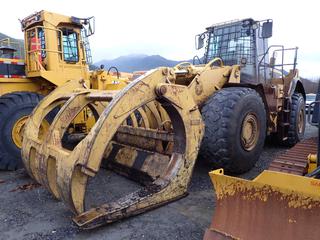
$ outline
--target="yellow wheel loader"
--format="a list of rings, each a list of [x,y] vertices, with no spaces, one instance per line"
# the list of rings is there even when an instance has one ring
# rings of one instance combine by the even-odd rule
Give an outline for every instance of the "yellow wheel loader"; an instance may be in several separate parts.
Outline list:
[[[258,159],[262,150],[266,135],[281,144],[292,146],[303,138],[305,127],[305,91],[303,85],[298,76],[297,63],[297,48],[286,48],[281,45],[268,45],[268,40],[272,35],[273,21],[269,19],[261,21],[255,21],[251,19],[245,19],[217,24],[208,27],[206,32],[196,36],[196,48],[204,48],[204,57],[194,57],[201,62],[206,63],[215,57],[221,57],[225,65],[239,64],[241,68],[241,79],[240,83],[227,82],[222,90],[212,95],[202,109],[202,113],[205,123],[205,133],[200,152],[200,157],[211,164],[215,168],[222,168],[229,173],[243,173],[252,168]]]
[[[216,205],[211,225],[206,231],[204,238],[205,240],[214,239],[231,239],[256,240],[279,239],[301,240],[302,239],[314,240],[319,239],[316,223],[320,221],[320,196],[319,191],[320,183],[319,150],[320,143],[319,138],[320,110],[319,106],[320,96],[320,87],[315,102],[311,104],[315,109],[311,120],[310,115],[310,109],[308,116],[311,124],[318,126],[318,138],[305,139],[284,153],[276,157],[271,163],[268,169],[264,171],[251,181],[234,177],[223,175],[223,169],[216,170],[209,173],[215,189],[216,197]]]
[[[199,153],[210,160],[213,166],[222,166],[231,172],[244,172],[251,168],[260,155],[266,135],[271,135],[288,144],[295,144],[304,134],[304,101],[305,93],[296,68],[296,59],[297,49],[286,49],[282,46],[276,46],[273,53],[266,42],[272,33],[272,20],[256,21],[250,19],[213,25],[197,38],[198,48],[208,39],[202,64],[194,65],[188,62],[181,63],[173,68],[163,67],[148,71],[130,83],[118,93],[107,90],[97,90],[88,88],[78,81],[71,81],[56,89],[40,102],[27,121],[23,140],[22,157],[29,175],[45,187],[58,199],[64,202],[76,215],[73,220],[79,226],[87,229],[103,225],[130,216],[135,215],[186,196],[194,165]],[[89,202],[95,191],[88,191],[88,183],[93,181],[103,166],[142,185],[139,189],[120,198],[98,205]],[[77,135],[73,145],[69,145],[63,140],[69,125],[82,110],[87,108],[91,110],[95,118],[95,123],[88,133]],[[48,116],[57,106],[62,106],[45,133],[41,134],[40,127]],[[295,58],[291,64],[284,62],[283,57],[286,51],[293,51]],[[280,52],[282,60],[277,64],[276,52]],[[291,71],[285,72],[286,63],[292,67]],[[295,128],[298,121],[302,124],[302,128]]]
[[[91,62],[91,57],[88,37],[94,33],[94,18],[83,19],[74,17],[69,17],[44,11],[41,11],[25,18],[21,22],[24,33],[24,44],[25,60],[16,54],[18,49],[21,54],[23,47],[18,44],[7,39],[0,40],[0,169],[5,170],[13,170],[22,167],[21,155],[20,151],[22,144],[21,138],[24,125],[29,115],[42,98],[56,88],[62,85],[67,81],[76,79],[83,80],[83,84],[96,89],[112,89],[114,90],[122,88],[126,85],[126,80],[112,75],[100,69],[90,73],[88,66]],[[68,131],[86,132],[90,127],[85,123],[91,113],[87,112],[77,118],[73,125]],[[57,111],[53,111],[41,126],[42,132],[47,129],[54,116]]]

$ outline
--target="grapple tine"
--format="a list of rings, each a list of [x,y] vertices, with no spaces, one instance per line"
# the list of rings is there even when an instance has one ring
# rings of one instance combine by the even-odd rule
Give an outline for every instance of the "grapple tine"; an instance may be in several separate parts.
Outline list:
[[[41,143],[41,139],[39,139],[39,135],[40,127],[41,123],[48,113],[61,104],[69,98],[71,93],[78,89],[83,89],[83,82],[80,80],[74,80],[67,83],[53,91],[40,102],[31,115],[29,120],[28,125],[24,130],[24,135],[27,136],[23,141],[22,150],[22,159],[24,163],[26,169],[30,176],[31,176],[39,182],[41,177],[38,175],[38,171],[34,170],[34,169],[38,164],[32,161],[37,157],[33,147],[31,146],[36,145],[40,147]]]
[[[210,228],[206,231],[204,239],[243,239],[247,240],[288,239],[296,240],[301,239],[319,239],[319,233],[315,224],[320,221],[320,196],[319,192],[320,180],[278,172],[269,171],[265,171],[252,181],[237,178],[223,175],[223,170],[217,170],[210,173],[217,197],[217,203]]]
[[[203,67],[196,68],[191,66],[189,70],[194,79],[189,86],[172,84],[176,77],[174,71],[169,68],[161,68],[150,71],[144,75],[132,82],[114,96],[102,91],[84,90],[73,93],[69,99],[61,108],[51,125],[45,139],[41,141],[30,137],[26,134],[25,150],[23,148],[23,157],[26,163],[36,162],[35,166],[31,168],[36,180],[41,183],[57,197],[69,206],[72,211],[78,215],[74,219],[75,223],[84,228],[92,228],[146,211],[187,195],[187,189],[203,135],[204,131],[204,126],[198,105],[207,99],[208,93],[195,97],[202,82]],[[111,169],[145,185],[144,187],[115,201],[103,204],[99,208],[85,209],[85,202],[88,179],[95,177],[101,166],[103,158]],[[88,134],[71,150],[63,147],[62,140],[65,130],[81,110],[90,105],[97,106],[98,118]],[[211,93],[215,89],[220,89],[228,78],[233,67],[222,67],[218,69],[212,67],[212,72],[219,72],[219,76],[213,84],[206,83],[200,88]],[[43,110],[38,108],[33,115],[40,115],[36,126],[29,122],[35,117],[31,117],[26,126],[29,132],[40,125],[39,121],[45,117]],[[103,101],[108,103],[99,105]]]
[[[93,93],[90,98],[85,96],[91,94],[84,91],[73,95],[63,106],[52,123],[45,140],[33,146],[38,164],[31,172],[37,172],[37,180],[47,188],[57,197],[64,201],[76,213],[83,213],[74,219],[77,224],[85,228],[91,228],[156,207],[178,198],[183,197],[186,193],[191,174],[196,158],[203,132],[203,125],[200,113],[193,101],[183,101],[183,99],[190,98],[188,89],[184,86],[177,86],[166,84],[167,76],[163,74],[163,68],[151,72],[146,76],[132,83],[115,97],[104,110],[89,133],[71,152],[63,149],[61,143],[61,139],[65,129],[84,106],[101,98]],[[100,207],[84,212],[84,201],[88,177],[94,177],[99,169],[107,147],[115,136],[117,129],[121,129],[120,134],[137,134],[141,137],[155,137],[155,142],[163,140],[174,142],[173,150],[167,151],[168,156],[159,154],[164,159],[169,159],[162,175],[147,186],[115,202],[105,204]],[[148,107],[150,114],[157,111],[153,102],[160,97],[166,114],[162,113],[155,115],[155,121],[153,125],[158,126],[162,115],[165,119],[169,117],[173,128],[173,136],[166,137],[163,131],[158,132],[151,130],[121,128],[123,122],[136,110],[144,106]],[[147,114],[139,110],[140,118],[146,120]],[[25,159],[29,159],[29,151],[25,151],[23,155]],[[144,124],[145,128],[151,124]],[[138,116],[135,124],[138,124]],[[179,94],[175,94],[178,90]]]
[[[69,155],[67,151],[62,148],[61,140],[65,131],[72,121],[82,110],[90,101],[85,96],[91,91],[87,90],[83,91],[75,94],[64,104],[52,123],[49,129],[45,140],[42,144],[42,148],[38,154],[39,171],[41,172],[41,176],[40,183],[45,185],[58,199],[60,195],[59,190],[57,187],[57,180],[56,176],[57,172],[55,162],[62,160]]]
[[[69,203],[70,207],[78,213],[83,212],[83,194],[86,186],[82,184],[75,178],[81,178],[85,179],[89,176],[94,176],[99,169],[104,154],[104,150],[112,139],[121,123],[132,113],[126,109],[136,109],[150,102],[155,100],[157,96],[154,90],[159,85],[159,78],[166,82],[160,70],[151,73],[142,81],[137,81],[133,83],[110,103],[86,138],[82,141],[70,155],[67,161],[59,161],[57,166],[58,186],[62,193],[62,197],[65,202]],[[182,109],[178,109],[171,107],[172,114],[177,115],[172,125],[177,129],[176,140],[181,143],[176,145],[176,149],[171,158],[170,163],[162,177],[153,182],[151,185],[116,202],[106,206],[105,210],[100,217],[93,219],[88,219],[88,217],[93,215],[94,210],[84,214],[87,224],[83,224],[80,217],[75,219],[75,222],[84,227],[87,225],[96,226],[138,213],[142,211],[159,205],[182,196],[186,193],[188,183],[190,179],[181,179],[180,175],[189,178],[196,158],[200,140],[202,136],[203,128],[199,111],[192,111],[195,105],[187,101]],[[183,87],[186,95],[187,93],[186,88],[181,86],[181,92],[177,97],[183,98]],[[189,119],[180,119],[182,115],[187,116]],[[186,130],[190,134],[189,137],[185,137]],[[191,125],[193,119],[199,121]],[[179,113],[179,111],[187,111],[183,113]],[[76,168],[77,174],[73,174]],[[196,148],[187,147],[191,145]],[[131,99],[136,97],[136,101]],[[112,206],[118,206],[113,209]]]

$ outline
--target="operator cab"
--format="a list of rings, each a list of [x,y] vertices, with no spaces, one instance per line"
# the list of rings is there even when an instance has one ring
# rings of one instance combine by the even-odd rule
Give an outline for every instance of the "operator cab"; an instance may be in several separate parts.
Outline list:
[[[79,18],[66,16],[45,11],[41,11],[24,18],[21,22],[22,29],[25,34],[26,60],[27,72],[27,77],[41,77],[58,86],[63,82],[76,78],[88,79],[88,67],[92,62],[90,47],[88,37],[94,34],[94,17],[86,18]]]
[[[221,58],[225,65],[234,65],[236,64],[241,66],[241,82],[244,83],[257,84],[275,77],[283,77],[287,72],[284,67],[289,65],[295,69],[296,65],[296,60],[297,48],[289,49],[284,49],[284,47],[279,45],[268,47],[268,40],[272,35],[273,23],[271,19],[260,21],[256,21],[250,18],[247,19],[231,21],[213,25],[207,28],[205,32],[196,36],[196,49],[202,49],[205,45],[204,55],[201,61],[205,64],[215,58]],[[289,64],[284,63],[284,50],[294,50],[294,62]],[[281,52],[279,60],[280,64],[276,63],[276,57],[279,50]],[[271,47],[273,51],[272,55],[270,51]],[[272,56],[269,60],[269,52]]]

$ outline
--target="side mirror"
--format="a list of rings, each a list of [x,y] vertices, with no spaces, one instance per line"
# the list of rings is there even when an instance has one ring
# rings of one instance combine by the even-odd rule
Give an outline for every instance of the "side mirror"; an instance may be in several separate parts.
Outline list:
[[[272,37],[272,33],[273,23],[272,21],[266,21],[268,22],[264,22],[262,26],[262,38],[268,38]]]
[[[95,17],[93,16],[88,18],[83,18],[71,17],[71,20],[72,22],[82,26],[82,30],[86,38],[94,34],[95,32]]]
[[[247,58],[243,57],[242,57],[240,61],[241,65],[242,66],[246,66],[247,62]]]
[[[197,51],[198,50],[202,48],[203,48],[204,45],[205,33],[204,33],[197,35],[195,41],[196,39],[195,43],[195,47]]]

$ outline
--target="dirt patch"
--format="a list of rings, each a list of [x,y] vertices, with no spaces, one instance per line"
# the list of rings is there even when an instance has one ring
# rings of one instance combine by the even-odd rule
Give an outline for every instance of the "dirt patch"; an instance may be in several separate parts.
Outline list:
[[[205,229],[209,226],[215,205],[215,200],[214,191],[208,175],[210,169],[198,159],[189,189],[189,195],[183,199],[138,216],[129,218],[110,225],[89,231],[84,231],[77,228],[72,222],[72,213],[60,202],[53,198],[51,194],[43,188],[36,185],[26,174],[24,170],[13,172],[0,171],[0,224],[0,240],[27,239],[27,240],[36,239],[96,239],[129,240],[152,239],[171,240],[175,239],[194,240],[202,239]],[[110,175],[100,188],[93,189],[97,202],[102,201],[107,194],[118,196],[122,195],[121,186],[125,185],[124,191],[135,190],[136,186],[133,184],[126,184],[125,180],[120,179],[106,171],[98,174],[102,174]],[[271,161],[276,155],[286,150],[286,148],[276,146],[269,142],[264,148],[262,155],[252,170],[240,176],[244,178],[251,179],[258,175],[262,171],[267,168]],[[317,128],[308,125],[306,131],[306,137],[312,137],[317,136]],[[109,179],[114,179],[114,181],[106,181]]]

